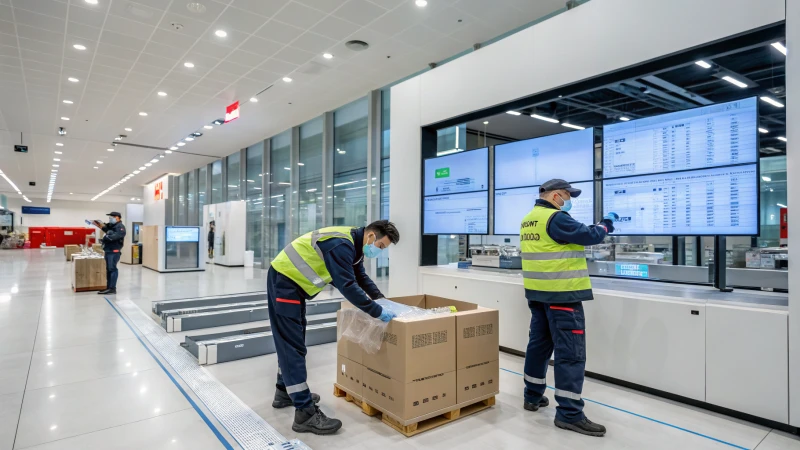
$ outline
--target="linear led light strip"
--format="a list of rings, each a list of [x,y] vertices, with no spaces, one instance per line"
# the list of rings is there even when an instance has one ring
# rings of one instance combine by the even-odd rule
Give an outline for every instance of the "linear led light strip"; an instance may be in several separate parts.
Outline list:
[[[50,177],[48,188],[47,199],[47,203],[51,202],[52,195],[54,191],[55,182],[57,177],[57,170],[53,169],[53,170]]]
[[[25,201],[30,203],[31,201],[24,195],[22,193],[12,180],[1,170],[0,171],[0,176],[2,176],[12,187],[17,193],[17,194],[22,195],[22,196]]]
[[[100,193],[91,199],[91,201],[95,201],[95,200],[109,192],[113,189],[121,185],[136,175],[134,173],[130,173],[125,176],[119,181],[105,190]]]

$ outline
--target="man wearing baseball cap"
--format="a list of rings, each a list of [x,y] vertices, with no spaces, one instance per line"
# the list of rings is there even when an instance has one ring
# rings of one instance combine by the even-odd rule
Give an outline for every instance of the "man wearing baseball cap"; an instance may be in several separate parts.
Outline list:
[[[118,275],[118,271],[117,266],[121,256],[121,252],[126,234],[125,228],[121,220],[121,214],[118,212],[108,212],[109,220],[107,224],[97,221],[94,223],[106,233],[102,239],[102,243],[106,265],[107,275],[107,288],[97,294],[103,295],[112,294],[116,294],[116,286]]]
[[[520,233],[523,264],[524,285],[528,302],[532,315],[524,369],[524,408],[532,412],[549,405],[549,400],[544,396],[549,359],[554,350],[555,396],[558,406],[556,410],[555,426],[590,436],[603,436],[606,431],[604,426],[591,422],[583,413],[582,391],[586,356],[585,321],[582,302],[594,299],[583,246],[600,244],[608,234],[614,231],[613,223],[619,218],[615,213],[610,213],[597,225],[586,225],[572,218],[568,212],[572,206],[572,199],[580,196],[581,190],[574,188],[565,180],[553,179],[540,186],[540,197],[533,208],[523,220]]]

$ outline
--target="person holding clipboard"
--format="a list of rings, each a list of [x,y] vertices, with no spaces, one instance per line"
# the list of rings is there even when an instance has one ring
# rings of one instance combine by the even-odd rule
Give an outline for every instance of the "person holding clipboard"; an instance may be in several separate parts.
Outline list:
[[[116,294],[116,285],[118,277],[118,271],[117,266],[119,262],[126,233],[124,225],[121,221],[121,214],[117,212],[108,212],[109,222],[106,224],[98,220],[92,221],[92,224],[101,229],[105,234],[101,241],[103,246],[107,275],[107,288],[97,293],[101,295],[111,295]]]

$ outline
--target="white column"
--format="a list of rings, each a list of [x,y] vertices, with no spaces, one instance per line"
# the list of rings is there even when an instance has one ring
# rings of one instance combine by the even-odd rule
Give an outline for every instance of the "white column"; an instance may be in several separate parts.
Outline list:
[[[800,0],[786,0],[786,26],[788,55],[786,61],[787,152],[787,191],[788,223],[790,275],[800,273],[800,181],[797,177],[800,172],[800,156],[791,150],[800,142],[800,129],[792,125],[800,122],[800,55],[796,52],[800,51]],[[800,428],[800,276],[789,276],[789,358],[790,424]],[[798,192],[798,198],[794,197]]]

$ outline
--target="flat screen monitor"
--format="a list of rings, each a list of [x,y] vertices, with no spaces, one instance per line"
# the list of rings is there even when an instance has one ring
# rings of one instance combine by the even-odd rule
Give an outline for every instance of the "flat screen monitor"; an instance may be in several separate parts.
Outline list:
[[[756,163],[758,155],[758,112],[756,97],[736,101],[717,104],[604,126],[603,167],[603,177],[608,178],[714,167],[746,163]]]
[[[424,196],[472,192],[489,190],[488,148],[482,148],[425,160]]]
[[[621,217],[615,225],[615,235],[737,235],[750,236],[759,234],[758,213],[758,164],[745,165],[603,180],[603,213],[615,212]]]
[[[428,234],[488,234],[488,210],[489,204],[488,191],[424,197],[424,206],[423,233]]]
[[[200,230],[199,227],[178,227],[168,226],[166,229],[166,242],[199,242],[199,234]]]
[[[541,185],[551,179],[562,179],[570,182],[587,181],[594,179],[594,129],[587,129],[504,144],[495,146],[495,161],[494,165],[495,189],[503,189]]]
[[[532,210],[539,195],[539,186],[495,191],[494,212],[494,235],[518,235],[523,218]],[[573,183],[572,186],[582,190],[581,196],[572,199],[573,206],[569,213],[573,218],[587,225],[594,223],[594,182],[584,182],[582,183]]]

